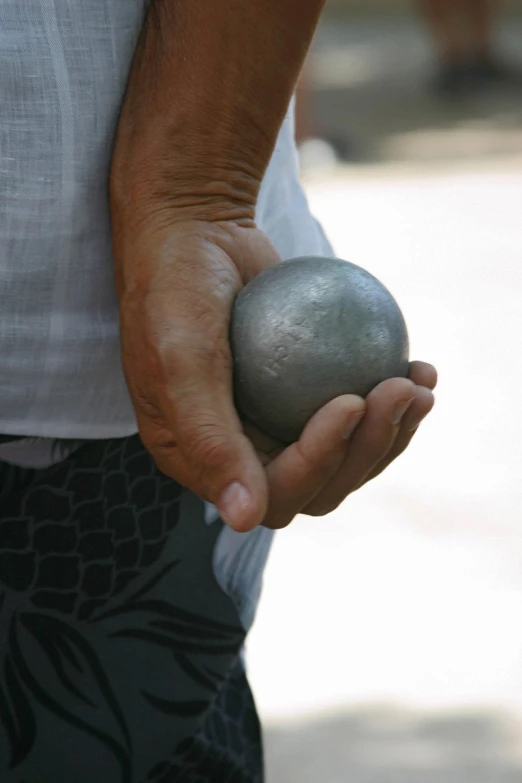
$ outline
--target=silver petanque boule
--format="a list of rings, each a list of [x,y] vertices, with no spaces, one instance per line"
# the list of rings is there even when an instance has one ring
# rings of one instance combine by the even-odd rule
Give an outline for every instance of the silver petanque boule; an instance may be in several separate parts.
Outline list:
[[[365,397],[377,384],[391,377],[406,377],[408,369],[408,334],[402,313],[388,290],[374,277],[362,268],[343,260],[319,257],[304,257],[283,262],[266,270],[249,283],[239,294],[233,308],[231,327],[231,344],[234,361],[234,388],[236,404],[240,413],[268,434],[285,443],[296,441],[306,423],[317,410],[335,397],[346,394],[355,394]]]

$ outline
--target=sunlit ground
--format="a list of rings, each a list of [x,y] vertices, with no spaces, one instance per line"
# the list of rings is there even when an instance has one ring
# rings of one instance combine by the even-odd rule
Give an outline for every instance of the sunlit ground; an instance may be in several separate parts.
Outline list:
[[[264,595],[248,649],[249,674],[266,728],[267,783],[519,783],[522,779],[522,214],[522,162],[513,149],[508,156],[488,156],[455,166],[446,160],[437,172],[431,162],[344,167],[307,182],[312,207],[327,229],[338,255],[366,267],[390,288],[403,309],[411,333],[412,356],[434,362],[441,373],[436,410],[419,431],[408,453],[380,478],[348,500],[337,512],[322,520],[298,519],[289,530],[279,533],[265,577]]]
[[[368,776],[359,780],[389,783],[392,769],[412,766],[412,782],[469,780],[450,771],[433,778],[429,770],[459,769],[459,754],[482,769],[485,754],[497,776],[468,778],[472,783],[522,779],[522,731],[514,722],[522,717],[522,409],[520,402],[522,322],[522,174],[514,173],[339,181],[310,188],[312,205],[327,227],[339,255],[359,263],[377,275],[400,301],[411,332],[412,356],[433,360],[441,374],[436,409],[399,463],[323,521],[302,519],[279,535],[266,575],[263,599],[249,647],[250,673],[262,714],[274,727],[268,734],[268,758],[273,767],[271,782],[355,780],[347,775],[368,763]],[[315,718],[298,733],[291,721],[304,715],[334,708],[336,717]],[[311,755],[316,766],[299,767]],[[382,773],[372,771],[382,755]]]

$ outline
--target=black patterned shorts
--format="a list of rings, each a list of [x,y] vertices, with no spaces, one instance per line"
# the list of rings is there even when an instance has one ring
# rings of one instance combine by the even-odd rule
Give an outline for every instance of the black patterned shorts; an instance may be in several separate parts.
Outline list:
[[[217,581],[212,565],[216,542],[224,527],[220,520],[208,525],[203,502],[159,472],[137,436],[85,443],[65,459],[46,469],[26,469],[0,461],[0,783],[261,783],[263,777],[260,726],[241,660],[245,632],[236,604]]]

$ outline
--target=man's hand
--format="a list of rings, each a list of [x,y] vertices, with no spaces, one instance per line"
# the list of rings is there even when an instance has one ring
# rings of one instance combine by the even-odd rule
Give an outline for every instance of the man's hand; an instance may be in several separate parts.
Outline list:
[[[345,497],[380,472],[406,448],[417,426],[432,407],[436,374],[431,365],[412,363],[409,379],[393,379],[380,384],[365,400],[354,396],[338,397],[318,412],[308,424],[298,442],[285,448],[241,421],[234,407],[232,391],[232,360],[229,345],[229,321],[234,298],[241,288],[264,268],[280,261],[268,238],[251,224],[234,222],[172,221],[164,214],[126,231],[116,243],[124,368],[137,415],[141,438],[162,471],[217,505],[224,519],[237,530],[248,530],[261,523],[271,527],[284,527],[299,513],[322,515],[336,507]]]
[[[259,188],[325,0],[151,0],[136,51],[118,127],[111,168],[110,189],[116,276],[120,301],[123,362],[142,438],[162,471],[218,506],[224,518],[237,530],[247,530],[261,523],[274,527],[286,526],[298,512],[324,513],[385,466],[407,445],[413,428],[433,405],[434,370],[426,365],[412,365],[411,380],[392,379],[373,391],[366,400],[349,396],[332,401],[310,421],[299,442],[284,449],[253,432],[246,433],[232,402],[232,365],[228,337],[231,308],[237,292],[256,274],[280,259],[266,236],[255,228],[254,219]],[[400,425],[398,415],[409,407]]]

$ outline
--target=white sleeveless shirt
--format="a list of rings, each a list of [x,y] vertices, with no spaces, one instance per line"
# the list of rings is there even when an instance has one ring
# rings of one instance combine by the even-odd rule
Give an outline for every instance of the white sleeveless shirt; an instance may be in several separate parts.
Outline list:
[[[129,69],[148,0],[0,0],[0,433],[57,438],[97,438],[127,436],[137,430],[120,363],[117,302],[114,289],[107,187],[112,144]],[[257,212],[258,226],[269,234],[283,258],[308,254],[327,254],[331,252],[322,230],[311,216],[299,180],[291,110],[284,123],[261,190]]]

